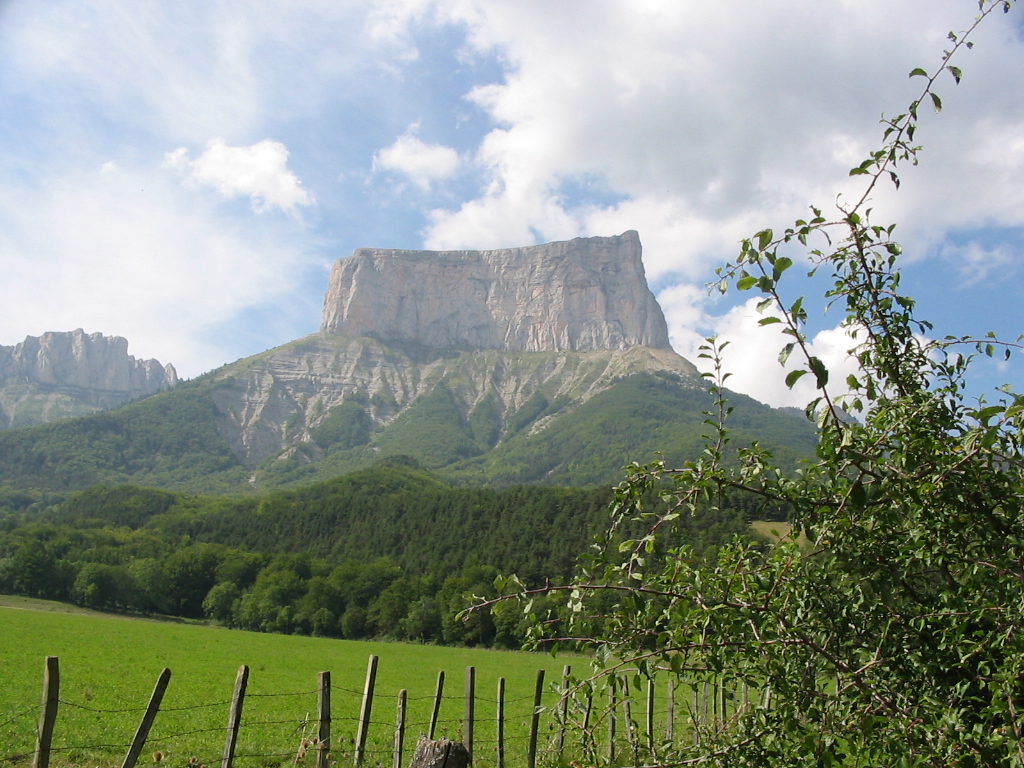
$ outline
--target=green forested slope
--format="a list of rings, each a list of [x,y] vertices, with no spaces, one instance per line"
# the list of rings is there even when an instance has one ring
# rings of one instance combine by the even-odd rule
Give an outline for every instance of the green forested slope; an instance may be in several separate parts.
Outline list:
[[[501,617],[476,616],[468,625],[455,618],[473,595],[493,595],[497,573],[517,573],[531,586],[568,578],[578,557],[607,525],[611,490],[534,486],[494,489],[453,488],[410,459],[394,458],[354,474],[303,488],[245,497],[197,496],[133,486],[97,486],[71,494],[61,502],[40,501],[21,509],[19,498],[0,496],[0,591],[73,601],[91,607],[209,618],[236,627],[269,631],[311,633],[355,638],[376,635],[456,643],[516,645],[522,630],[517,612]],[[746,521],[756,512],[748,499],[723,511],[703,511],[680,522],[678,538],[706,557],[735,535],[750,535]]]
[[[216,413],[207,385],[185,385],[116,410],[31,428],[0,432],[0,486],[64,491],[85,487],[98,483],[110,484],[127,482],[189,490],[224,491],[241,488],[248,474],[216,429]]]
[[[623,380],[535,432],[530,429],[543,416],[560,410],[558,402],[541,409],[528,402],[523,409],[528,417],[518,427],[513,418],[507,432],[518,429],[492,452],[451,466],[444,475],[460,483],[483,484],[539,483],[582,486],[613,482],[623,477],[622,467],[631,462],[647,463],[661,454],[670,465],[698,456],[704,445],[706,411],[714,406],[709,392],[666,374],[639,374]],[[815,432],[807,420],[776,411],[743,395],[729,393],[729,404],[735,408],[730,420],[734,428],[734,446],[757,440],[787,464],[814,454]]]
[[[660,452],[670,464],[697,457],[703,446],[705,411],[714,405],[708,392],[692,380],[666,373],[638,373],[619,380],[585,402],[538,391],[517,410],[501,419],[494,401],[484,398],[471,410],[443,383],[427,391],[388,424],[372,428],[364,400],[345,400],[311,433],[311,442],[297,442],[259,467],[244,467],[218,431],[219,414],[212,395],[220,383],[210,376],[117,410],[28,429],[0,433],[0,493],[24,489],[64,492],[97,484],[130,483],[190,492],[241,493],[304,485],[349,473],[390,455],[408,455],[459,485],[500,486],[537,483],[573,486],[611,485],[623,478],[622,467],[631,462],[649,462]],[[815,430],[805,419],[776,411],[743,395],[731,394],[733,446],[756,439],[788,464],[813,453]]]
[[[606,522],[611,489],[516,487],[502,490],[453,488],[408,459],[395,458],[354,474],[299,489],[273,492],[256,497],[193,496],[131,486],[90,488],[76,493],[39,516],[53,524],[146,528],[165,540],[213,543],[258,552],[301,552],[335,562],[388,557],[415,574],[457,572],[469,559],[522,574],[531,579],[570,574],[576,557]]]

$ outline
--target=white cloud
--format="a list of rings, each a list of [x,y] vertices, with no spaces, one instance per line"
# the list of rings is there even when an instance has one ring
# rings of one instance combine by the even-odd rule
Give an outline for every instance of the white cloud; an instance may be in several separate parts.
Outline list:
[[[973,10],[960,0],[862,0],[856,3],[821,3],[816,0],[741,1],[727,5],[667,1],[597,0],[586,5],[528,0],[395,0],[386,4],[388,35],[398,36],[402,14],[417,24],[433,19],[466,26],[469,46],[501,56],[508,64],[503,81],[472,89],[467,98],[488,112],[496,125],[478,146],[475,161],[487,174],[479,195],[448,209],[434,211],[424,240],[431,245],[473,247],[638,229],[645,243],[645,261],[652,276],[701,274],[733,253],[737,240],[764,226],[779,226],[804,216],[810,203],[828,207],[838,194],[860,189],[846,174],[880,140],[879,114],[901,111],[920,87],[905,75],[912,67],[935,63],[950,28],[970,25]],[[994,18],[984,29],[976,49],[963,55],[964,83],[939,82],[947,107],[939,121],[926,115],[918,136],[926,145],[924,173],[908,167],[897,203],[886,190],[877,191],[912,244],[938,243],[947,227],[995,219],[1024,225],[1017,165],[1024,156],[1019,138],[1024,106],[1014,95],[1024,88],[1024,53],[1009,27]],[[595,174],[623,199],[618,202],[581,205],[561,191],[564,181]]]
[[[392,144],[376,153],[373,163],[374,170],[383,170],[396,171],[405,175],[423,190],[429,189],[433,183],[449,178],[459,170],[461,163],[458,153],[451,147],[438,144],[427,144],[415,135],[415,124]]]
[[[294,212],[297,206],[308,206],[314,203],[312,195],[302,188],[300,180],[287,167],[289,153],[284,144],[266,139],[247,147],[231,147],[221,138],[209,140],[205,152],[193,161],[189,157],[188,149],[182,147],[166,154],[165,165],[181,172],[197,183],[215,188],[225,197],[249,196],[256,212],[263,212],[275,207],[287,212]]]
[[[477,248],[640,230],[648,275],[661,291],[679,350],[692,355],[692,340],[715,330],[740,334],[740,316],[689,295],[753,230],[780,226],[859,184],[845,174],[879,139],[878,114],[901,111],[921,84],[904,76],[914,66],[932,67],[950,29],[969,25],[974,9],[968,0],[790,0],[699,3],[674,0],[259,0],[246,4],[184,0],[177,4],[9,0],[0,29],[0,102],[10,118],[0,142],[0,221],[6,236],[0,247],[0,325],[7,337],[80,326],[127,335],[140,354],[162,356],[190,370],[215,359],[209,329],[258,308],[318,304],[324,283],[309,278],[302,299],[282,299],[313,251],[325,262],[358,245],[390,245]],[[978,245],[948,246],[987,226],[1024,227],[1024,100],[1024,44],[1012,25],[1016,11],[986,24],[974,50],[961,56],[964,82],[939,81],[946,108],[940,118],[925,114],[917,137],[925,146],[921,167],[907,170],[900,194],[881,188],[873,200],[879,221],[896,221],[909,259],[943,255],[963,266],[963,283],[1023,257],[981,235]],[[451,201],[432,211],[418,210],[422,197],[381,194],[382,173],[363,182],[371,158],[378,169]],[[318,199],[317,217],[253,216],[241,206],[216,205],[199,187],[251,202],[256,209],[298,212]],[[742,353],[765,382],[782,379],[766,342]],[[166,158],[188,182],[183,186],[150,160],[177,146]],[[174,354],[142,346],[164,334]],[[429,142],[415,128],[398,135],[418,118],[431,127]],[[579,179],[596,182],[582,194]]]
[[[758,325],[759,321],[771,312],[759,313],[756,308],[759,299],[752,298],[718,316],[707,313],[708,292],[695,286],[679,285],[663,291],[658,297],[666,315],[673,347],[703,371],[712,370],[711,361],[699,359],[699,349],[707,336],[716,336],[720,343],[729,342],[722,352],[723,372],[730,374],[725,384],[728,388],[751,396],[775,407],[789,406],[802,408],[821,394],[816,388],[813,374],[803,375],[790,390],[785,383],[787,372],[807,365],[799,349],[794,350],[784,367],[779,361],[779,353],[792,338],[781,333],[782,324]],[[845,328],[823,329],[808,339],[808,353],[822,360],[829,372],[828,394],[833,398],[848,394],[846,378],[858,370],[856,361],[849,353],[857,344]]]
[[[32,189],[0,190],[0,223],[6,233],[0,248],[5,280],[0,280],[0,323],[6,343],[50,330],[66,330],[77,327],[128,337],[135,355],[174,363],[182,374],[190,377],[236,358],[222,329],[251,308],[278,302],[281,317],[289,316],[289,305],[306,307],[290,295],[310,265],[309,258],[293,241],[297,222],[287,228],[249,216],[247,222],[224,219],[212,204],[187,193],[158,168],[120,169],[41,179]]]
[[[1003,271],[1020,256],[1005,243],[988,248],[974,241],[963,245],[944,244],[940,251],[943,259],[953,263],[956,271],[961,276],[964,285],[969,286],[985,281],[994,273]]]

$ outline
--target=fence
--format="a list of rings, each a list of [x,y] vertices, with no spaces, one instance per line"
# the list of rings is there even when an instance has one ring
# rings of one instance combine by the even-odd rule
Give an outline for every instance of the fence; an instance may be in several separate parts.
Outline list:
[[[602,690],[570,678],[571,667],[565,666],[562,678],[545,688],[545,671],[538,670],[533,691],[509,699],[505,679],[499,678],[493,700],[477,690],[476,669],[466,667],[462,697],[445,696],[445,672],[439,672],[433,696],[410,697],[405,689],[398,692],[395,719],[373,716],[384,707],[376,691],[378,657],[370,655],[363,690],[332,689],[330,672],[320,672],[315,689],[289,693],[248,693],[249,667],[240,667],[231,699],[185,707],[160,709],[172,670],[162,670],[146,707],[107,709],[61,699],[58,657],[46,657],[41,708],[27,707],[0,718],[0,737],[9,742],[0,753],[0,766],[32,762],[33,768],[47,768],[55,755],[66,765],[124,754],[121,768],[134,768],[149,743],[153,762],[194,768],[232,768],[240,761],[263,768],[290,764],[296,768],[333,768],[339,766],[401,768],[415,746],[415,735],[446,736],[463,741],[477,767],[508,768],[508,763],[533,768],[544,758],[595,757],[599,751],[612,762],[640,764],[640,756],[657,754],[660,745],[679,739],[698,741],[711,729],[724,727],[749,707],[770,705],[768,690],[753,696],[745,684],[722,677],[697,678],[680,687],[670,679],[658,704],[655,679],[642,678],[635,670],[620,670]],[[6,736],[4,729],[32,718],[38,712],[34,751],[19,750],[16,735]],[[82,714],[74,733],[55,746],[60,706]],[[281,699],[298,699],[307,711],[304,717],[282,715]],[[442,703],[462,700],[462,718],[441,719]],[[477,704],[485,704],[494,717],[481,722]],[[101,721],[115,714],[116,727],[102,727]],[[416,720],[410,715],[414,703],[426,719]],[[163,731],[155,730],[158,718],[168,722]],[[222,751],[216,748],[218,735],[224,739]],[[69,743],[75,738],[93,737],[79,743]]]

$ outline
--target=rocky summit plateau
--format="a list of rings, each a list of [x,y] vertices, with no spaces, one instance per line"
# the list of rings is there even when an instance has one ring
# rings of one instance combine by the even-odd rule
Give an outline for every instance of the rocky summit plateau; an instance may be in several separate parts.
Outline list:
[[[28,426],[114,408],[139,397],[173,387],[179,382],[174,367],[155,360],[138,360],[128,353],[128,342],[125,338],[97,333],[86,334],[81,328],[70,332],[49,332],[37,337],[29,336],[22,342],[12,346],[0,346],[0,429]]]
[[[323,333],[372,337],[385,341],[412,342],[433,348],[496,349],[511,352],[576,352],[623,350],[637,345],[655,349],[670,349],[667,327],[661,308],[646,284],[638,232],[628,231],[619,236],[582,238],[527,247],[480,251],[425,251],[362,249],[335,263],[324,303]]]
[[[21,429],[0,434],[0,473],[13,485],[71,488],[98,482],[129,482],[194,491],[246,491],[293,485],[350,472],[392,455],[409,456],[453,481],[473,485],[528,483],[588,485],[618,482],[625,463],[653,460],[659,452],[670,462],[696,457],[703,444],[705,412],[714,403],[695,367],[670,348],[665,318],[645,279],[639,234],[627,233],[500,250],[418,251],[362,248],[335,263],[325,298],[320,332],[231,364],[106,415],[67,422],[44,434]],[[814,433],[809,423],[739,395],[731,396],[736,444],[748,436],[795,458],[813,451]]]

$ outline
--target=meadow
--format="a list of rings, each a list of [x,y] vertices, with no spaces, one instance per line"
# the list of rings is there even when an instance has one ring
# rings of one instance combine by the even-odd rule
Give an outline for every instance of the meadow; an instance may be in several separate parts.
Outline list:
[[[332,758],[338,765],[352,765],[352,746],[369,655],[379,656],[376,689],[366,760],[368,766],[390,766],[398,691],[408,690],[408,733],[404,752],[406,765],[419,733],[426,731],[439,670],[446,673],[445,693],[436,735],[461,738],[464,676],[468,665],[476,668],[475,765],[494,765],[496,688],[499,676],[506,679],[506,763],[524,765],[537,669],[546,669],[547,681],[560,681],[563,664],[571,663],[584,673],[587,660],[555,658],[549,655],[394,643],[365,642],[245,632],[182,622],[147,620],[100,614],[41,610],[39,604],[24,607],[0,607],[0,766],[30,763],[39,711],[45,656],[59,656],[61,686],[52,765],[120,765],[161,669],[171,668],[172,678],[141,763],[191,768],[219,763],[235,677],[241,664],[251,667],[235,764],[242,768],[294,764],[302,736],[315,735],[317,672],[332,672]],[[541,746],[551,737],[551,725],[545,717]],[[550,707],[557,698],[548,686],[543,703]],[[302,762],[313,764],[312,752]]]

